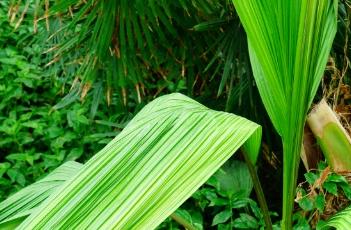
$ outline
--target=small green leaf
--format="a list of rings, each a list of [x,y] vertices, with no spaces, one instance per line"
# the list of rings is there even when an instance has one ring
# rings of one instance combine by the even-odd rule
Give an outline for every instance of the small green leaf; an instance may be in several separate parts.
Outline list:
[[[323,188],[324,188],[330,193],[336,196],[337,196],[337,185],[333,182],[326,182],[323,184]]]
[[[346,179],[344,179],[346,178],[342,176],[337,174],[331,174],[331,176],[330,174],[326,180],[326,182],[330,182],[341,183],[348,183]]]
[[[293,216],[294,223],[295,223],[293,227],[293,230],[310,230],[310,227],[308,222],[304,215],[303,216],[301,211],[296,213]]]
[[[324,229],[327,223],[327,222],[323,220],[319,220],[316,227],[317,230]]]
[[[350,200],[351,200],[351,188],[350,184],[346,183],[341,183],[343,184],[339,184],[339,185],[342,189],[346,197]]]
[[[218,183],[214,183],[219,194],[230,199],[234,197],[240,197],[245,198],[249,196],[251,191],[253,187],[253,183],[248,169],[246,164],[242,162],[238,161],[231,161],[233,162],[228,162],[223,165],[213,176],[216,180],[214,180]]]
[[[246,229],[257,229],[259,226],[257,220],[253,217],[245,213],[241,213],[239,218],[235,219],[233,222],[233,227],[237,228]]]
[[[229,201],[228,200],[223,198],[218,197],[210,200],[212,202],[208,205],[211,206],[224,206],[228,205]]]
[[[250,203],[250,199],[246,198],[236,198],[238,199],[234,199],[231,204],[231,208],[235,208],[236,209],[245,207]]]
[[[255,216],[256,218],[261,219],[262,219],[263,215],[261,211],[256,202],[252,200],[251,202],[250,200],[250,205],[252,212]],[[271,213],[270,214],[270,215],[274,215],[277,214],[273,212]]]
[[[323,194],[318,194],[315,199],[315,205],[318,210],[322,213],[324,211],[325,203],[325,199]]]
[[[23,174],[17,169],[12,168],[7,171],[7,174],[10,178],[12,182],[16,182],[22,186],[24,186],[26,182],[26,180]]]
[[[52,126],[47,129],[47,134],[49,138],[55,138],[59,136],[64,134],[64,130],[63,129],[56,126]]]
[[[7,162],[3,162],[5,163],[0,163],[0,179],[6,171],[11,167],[11,164]]]
[[[232,230],[231,226],[228,224],[220,224],[217,226],[217,230]]]
[[[298,201],[299,206],[305,211],[309,211],[313,209],[313,206],[314,208],[313,202],[308,196],[304,196],[303,198]]]
[[[174,212],[177,214],[181,217],[183,218],[192,224],[193,220],[192,222],[192,217],[188,211],[184,209],[178,209]]]
[[[41,125],[39,121],[26,121],[28,122],[23,122],[21,125],[25,127],[36,129],[39,128],[40,124]]]
[[[201,192],[206,198],[207,200],[212,201],[218,198],[218,197],[214,189],[210,189],[206,188],[207,189],[202,189]]]
[[[232,211],[229,209],[227,209],[215,215],[214,220],[213,218],[212,226],[219,225],[217,224],[226,223],[224,222],[228,221],[232,214]]]
[[[26,154],[26,160],[28,163],[28,165],[29,163],[32,167],[34,163],[34,156],[27,153]]]
[[[326,162],[320,161],[317,166],[318,170],[322,171],[323,170],[328,167],[328,164]]]
[[[313,185],[318,178],[319,177],[315,174],[311,172],[306,173],[304,174],[305,178],[310,185]]]
[[[15,153],[11,154],[7,156],[6,155],[6,159],[14,161],[26,161],[27,157],[26,154],[20,153]]]
[[[81,147],[77,148],[73,148],[67,156],[66,159],[68,161],[73,161],[79,158],[83,153],[83,148]]]

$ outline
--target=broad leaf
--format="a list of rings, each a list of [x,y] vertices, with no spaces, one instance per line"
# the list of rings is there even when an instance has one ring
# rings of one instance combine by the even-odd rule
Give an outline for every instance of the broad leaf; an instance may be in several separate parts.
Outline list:
[[[219,194],[230,199],[237,198],[248,198],[252,190],[253,186],[253,182],[250,173],[246,164],[242,162],[238,161],[231,161],[233,162],[228,162],[223,165],[213,176],[214,183],[212,185],[215,187]]]
[[[303,129],[307,113],[319,85],[328,57],[336,31],[337,0],[233,0],[236,9],[247,34],[249,46],[250,58],[256,83],[263,102],[275,128],[282,138],[284,151],[283,188],[283,229],[290,229],[296,183],[298,165],[302,142]]]
[[[214,220],[213,218],[212,226],[219,225],[217,224],[224,223],[229,220],[232,215],[232,213],[231,209],[225,209],[225,210],[215,215]]]
[[[84,229],[89,227],[96,229],[153,229],[172,213],[188,198],[243,144],[253,164],[256,160],[261,138],[261,129],[259,125],[240,117],[228,113],[214,111],[181,94],[171,94],[157,99],[150,103],[141,111],[137,115],[117,137],[91,159],[78,171],[76,175],[67,181],[57,190],[31,215],[17,229],[49,229],[54,227],[60,229]]]

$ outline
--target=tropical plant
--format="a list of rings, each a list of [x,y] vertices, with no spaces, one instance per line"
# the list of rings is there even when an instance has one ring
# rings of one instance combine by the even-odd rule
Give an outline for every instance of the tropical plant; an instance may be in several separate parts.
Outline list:
[[[180,94],[174,94],[158,98],[144,108],[112,142],[91,159],[78,171],[77,175],[67,181],[47,199],[26,219],[21,224],[17,229],[38,229],[52,226],[59,227],[86,227],[91,225],[110,228],[154,228],[168,216],[196,190],[203,183],[242,145],[248,155],[249,161],[255,164],[260,144],[261,128],[257,124],[228,113],[213,111],[190,99]]]
[[[323,0],[297,1],[275,0],[270,1],[250,0],[245,1],[233,0],[235,6],[248,37],[250,58],[256,83],[265,106],[275,128],[282,138],[284,154],[283,159],[283,212],[282,229],[292,229],[292,215],[300,154],[302,143],[303,129],[307,113],[320,83],[337,28],[337,0]]]
[[[116,119],[124,123],[149,100],[159,95],[170,92],[182,92],[211,107],[240,114],[270,128],[258,97],[249,64],[246,37],[232,4],[227,1],[192,0],[175,2],[159,1],[78,1],[1,1],[0,17],[5,18],[4,9],[9,9],[10,24],[20,32],[22,23],[34,20],[33,29],[29,29],[27,35],[33,31],[38,34],[30,43],[43,45],[46,52],[41,57],[47,67],[46,74],[55,80],[55,86],[60,83],[61,95],[66,94],[62,101],[54,106],[51,112],[60,118],[60,133],[66,128],[65,118],[67,115],[68,127],[78,133],[82,126],[91,126],[92,122],[119,130],[125,125],[113,123]],[[292,209],[299,150],[301,145],[301,127],[318,85],[335,29],[336,8],[331,1],[324,0],[320,3],[315,0],[293,2],[280,0],[262,2],[233,0],[248,34],[251,58],[257,84],[268,112],[278,133],[283,137],[284,155],[284,227],[289,228],[289,213]],[[329,69],[342,79],[347,79],[348,67],[350,2],[346,0],[341,2],[338,9],[338,31],[332,54],[332,65],[343,66],[339,73],[334,66]],[[103,132],[88,136],[77,135],[63,145],[73,147],[71,153],[65,151],[59,141],[55,156],[45,157],[45,163],[52,164],[49,168],[40,164],[40,173],[48,172],[65,160],[85,156],[86,149],[77,141],[78,147],[72,144],[76,139],[91,140],[102,138],[101,143],[106,143],[116,132],[108,132],[100,127]],[[30,164],[26,157],[33,157],[35,148],[24,156],[16,153],[6,159],[12,164],[0,164],[0,172],[11,177],[10,183],[6,182],[7,188],[16,183],[17,188],[5,191],[4,196],[35,180],[39,174],[23,183],[21,167]],[[275,136],[266,128],[264,141],[275,143]],[[103,111],[98,111],[99,104],[105,100],[109,107]],[[24,123],[13,115],[2,119]],[[22,127],[19,134],[25,136],[30,127]],[[53,116],[40,112],[40,117],[49,120]],[[21,76],[22,85],[29,84],[31,80]],[[36,137],[40,140],[53,140],[45,135]],[[47,126],[38,121],[32,125],[39,125],[45,130]],[[280,150],[279,143],[268,147]],[[20,145],[29,146],[24,137]],[[13,34],[12,27],[3,34]],[[253,7],[243,9],[238,4]],[[105,112],[114,115],[106,119]],[[80,98],[84,106],[76,104]],[[338,91],[333,94],[337,101]]]

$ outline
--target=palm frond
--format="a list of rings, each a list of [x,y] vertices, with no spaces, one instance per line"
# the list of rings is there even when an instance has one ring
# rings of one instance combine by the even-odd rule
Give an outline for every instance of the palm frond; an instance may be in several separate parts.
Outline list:
[[[43,2],[30,7],[35,9],[37,17],[41,16],[40,20],[36,22],[39,31],[36,42],[41,43],[46,51],[43,57],[46,61],[49,69],[49,75],[54,76],[64,82],[69,82],[76,78],[80,79],[82,88],[80,92],[83,100],[89,90],[93,88],[96,81],[103,83],[108,105],[112,96],[117,96],[122,103],[127,104],[130,98],[136,98],[139,103],[146,97],[150,95],[156,96],[161,93],[178,91],[193,95],[202,94],[209,84],[219,86],[218,95],[225,91],[228,94],[232,88],[233,83],[237,84],[239,71],[242,67],[244,58],[236,59],[240,56],[247,56],[247,51],[244,44],[246,40],[237,16],[233,10],[233,6],[226,1],[213,2],[208,0],[172,2],[149,0],[145,2],[137,1],[120,1],[114,2],[90,0],[86,1],[70,0],[51,3],[47,13],[46,6]],[[208,61],[212,59],[213,51],[216,57],[211,61],[218,64],[216,68],[209,68]],[[169,88],[170,84],[182,84],[187,83],[178,89]],[[50,31],[45,30],[43,23],[48,20]],[[226,37],[226,43],[220,44],[220,38]],[[221,77],[221,81],[209,80]]]

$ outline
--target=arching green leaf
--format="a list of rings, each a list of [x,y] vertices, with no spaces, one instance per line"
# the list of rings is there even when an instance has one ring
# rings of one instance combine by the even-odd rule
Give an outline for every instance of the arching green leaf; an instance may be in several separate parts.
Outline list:
[[[141,111],[137,115],[117,137],[84,165],[77,175],[67,181],[30,215],[17,229],[41,229],[45,228],[80,229],[90,228],[99,229],[153,229],[172,213],[188,198],[241,146],[245,146],[251,160],[255,163],[260,143],[261,131],[260,126],[248,120],[229,113],[214,111],[181,94],[171,94],[157,99],[150,103]]]

